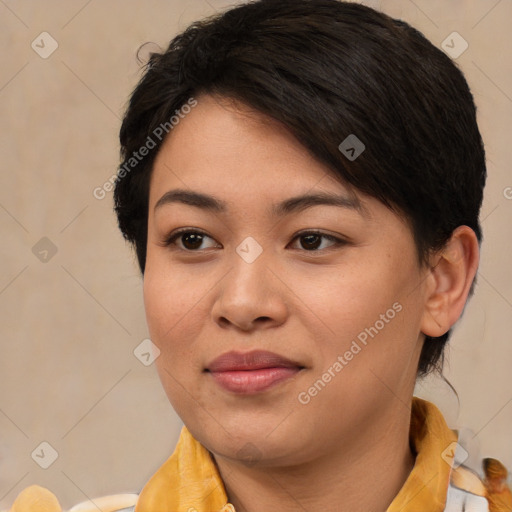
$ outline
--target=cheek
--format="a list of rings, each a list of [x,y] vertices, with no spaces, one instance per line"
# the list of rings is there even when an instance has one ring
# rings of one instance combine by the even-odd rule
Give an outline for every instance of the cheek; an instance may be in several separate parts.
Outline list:
[[[172,293],[165,284],[166,278],[153,270],[153,265],[147,264],[144,279],[143,288],[144,304],[147,322],[152,341],[160,347],[162,334],[167,330],[171,329],[177,315],[179,313],[176,308],[168,306],[175,303],[175,299]]]
[[[148,250],[148,259],[145,272],[143,285],[144,303],[148,326],[152,335],[157,341],[162,342],[166,339],[176,337],[175,333],[180,331],[193,318],[199,308],[207,290],[207,286],[201,286],[201,277],[192,279],[189,274],[184,273],[178,268],[172,268],[164,258],[158,255],[150,255]]]
[[[200,312],[201,303],[190,286],[179,285],[169,272],[154,272],[155,268],[161,269],[163,266],[155,267],[150,264],[146,268],[143,287],[146,318],[151,340],[160,349],[160,354],[155,363],[161,382],[170,402],[180,416],[195,406],[190,396],[197,396],[195,389],[196,382],[191,377],[196,374],[195,369],[201,367],[201,362],[197,357],[197,349],[194,342],[201,324],[195,320]],[[182,392],[187,388],[187,393]]]
[[[172,268],[165,259],[151,256],[147,262],[143,286],[146,319],[151,339],[161,352],[155,363],[166,388],[174,386],[172,378],[168,374],[189,386],[195,375],[199,375],[205,364],[204,348],[201,344],[205,337],[204,331],[207,327],[211,313],[212,290],[215,282],[211,274],[207,276],[202,272],[184,272],[178,268]]]
[[[331,333],[344,339],[353,338],[380,319],[380,315],[388,313],[388,317],[394,317],[396,312],[393,308],[393,304],[399,300],[400,293],[395,284],[385,279],[385,272],[381,271],[370,272],[367,266],[363,268],[358,267],[348,272],[341,273],[334,278],[330,276],[323,287],[315,290],[310,287],[305,287],[302,292],[305,302],[322,320]]]
[[[190,292],[188,288],[173,281],[171,273],[161,271],[162,267],[150,264],[146,268],[143,286],[144,302],[147,324],[152,342],[160,349],[160,356],[157,360],[157,364],[163,364],[172,368],[172,362],[178,359],[182,360],[184,348],[184,341],[183,330],[194,314],[194,297]]]
[[[419,329],[422,313],[421,292],[417,282],[419,276],[413,262],[408,266],[405,262],[395,265],[386,265],[385,260],[372,264],[366,261],[354,266],[350,272],[339,274],[320,289],[304,289],[304,301],[321,318],[330,342],[326,345],[318,345],[318,349],[323,352],[322,364],[332,363],[340,355],[347,353],[352,369],[358,368],[371,369],[384,376],[394,378],[393,374],[408,366],[417,354]]]

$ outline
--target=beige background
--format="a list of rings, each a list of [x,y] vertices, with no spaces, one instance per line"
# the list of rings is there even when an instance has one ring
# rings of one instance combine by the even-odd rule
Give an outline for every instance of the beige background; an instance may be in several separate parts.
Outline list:
[[[137,492],[172,451],[182,426],[162,391],[154,366],[144,366],[132,352],[147,337],[140,280],[134,259],[117,230],[109,192],[104,200],[96,200],[91,192],[110,178],[118,163],[118,131],[125,101],[140,75],[135,55],[140,44],[151,41],[163,46],[191,22],[229,5],[219,0],[107,0],[46,1],[0,0],[0,44],[3,49],[0,76],[0,224],[2,233],[0,279],[1,348],[0,367],[0,509],[10,505],[20,490],[34,482],[52,489],[66,508],[89,497],[121,492]],[[453,428],[460,428],[470,455],[469,463],[478,470],[481,456],[498,456],[512,469],[512,282],[511,268],[512,170],[511,117],[512,113],[511,0],[386,0],[367,3],[414,24],[437,46],[455,30],[470,44],[457,60],[472,87],[479,110],[479,120],[487,150],[489,175],[482,215],[485,236],[478,286],[452,341],[445,373],[459,393],[460,405],[439,379],[429,379],[417,392],[439,404]],[[58,49],[45,60],[30,47],[44,30],[58,42]],[[34,450],[48,459],[50,451],[36,447],[45,440],[58,452],[58,459],[45,470],[30,457]],[[46,236],[58,250],[42,261],[31,251]]]

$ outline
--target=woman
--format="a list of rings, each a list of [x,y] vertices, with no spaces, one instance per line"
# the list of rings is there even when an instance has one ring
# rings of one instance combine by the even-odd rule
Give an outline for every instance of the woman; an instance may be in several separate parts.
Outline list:
[[[122,159],[115,190],[116,211],[122,233],[134,245],[143,277],[146,313],[160,378],[171,403],[185,424],[175,452],[142,489],[134,512],[305,510],[340,511],[453,511],[447,497],[457,437],[434,405],[412,396],[416,378],[442,367],[443,348],[471,293],[478,265],[481,231],[478,218],[486,175],[484,149],[476,121],[474,101],[464,77],[448,57],[407,24],[358,4],[331,0],[259,0],[195,24],[174,39],[165,53],[152,55],[146,71],[131,98],[120,132]]]

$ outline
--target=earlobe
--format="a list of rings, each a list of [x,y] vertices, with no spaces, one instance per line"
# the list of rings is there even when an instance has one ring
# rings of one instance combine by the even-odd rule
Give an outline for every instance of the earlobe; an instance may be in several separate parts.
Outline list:
[[[421,327],[423,334],[432,337],[438,337],[443,335],[454,325],[461,315],[467,300],[472,283],[477,271],[479,260],[479,246],[475,232],[467,226],[460,226],[454,230],[450,239],[443,248],[433,255],[432,267],[429,271],[426,302]]]

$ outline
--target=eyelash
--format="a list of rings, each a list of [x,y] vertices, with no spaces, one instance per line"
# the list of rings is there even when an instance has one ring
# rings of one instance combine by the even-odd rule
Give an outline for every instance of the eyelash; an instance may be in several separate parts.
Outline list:
[[[312,235],[321,237],[333,242],[333,245],[327,248],[310,250],[302,249],[301,250],[308,253],[325,251],[348,244],[348,241],[325,233],[317,230],[311,230],[298,233],[292,240],[293,241],[300,238]],[[164,246],[169,247],[175,245],[175,249],[183,252],[196,253],[202,252],[199,250],[183,249],[176,246],[175,242],[178,238],[184,234],[192,234],[199,235],[213,239],[214,239],[204,232],[199,230],[187,228],[183,228],[173,233],[165,239]]]

